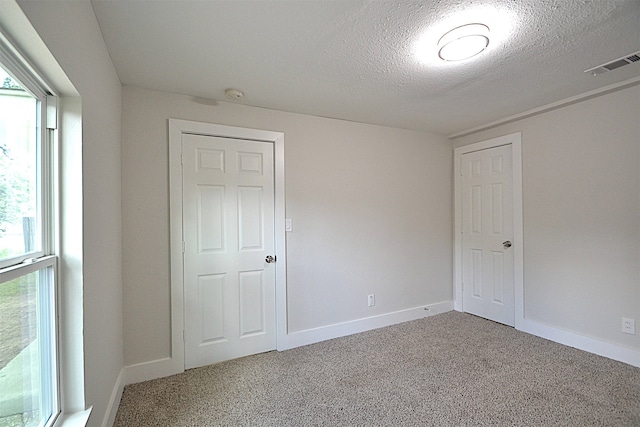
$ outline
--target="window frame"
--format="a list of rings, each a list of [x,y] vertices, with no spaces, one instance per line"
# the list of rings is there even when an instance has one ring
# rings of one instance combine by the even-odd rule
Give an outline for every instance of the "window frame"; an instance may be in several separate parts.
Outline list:
[[[56,109],[57,99],[33,70],[17,57],[6,41],[0,38],[0,52],[3,67],[11,77],[15,78],[28,93],[36,99],[37,123],[36,155],[37,205],[38,225],[37,230],[40,246],[38,250],[16,256],[10,258],[0,259],[0,269],[20,264],[30,259],[36,259],[53,254],[55,240],[53,222],[55,215],[54,173],[55,167],[53,146],[55,142],[55,133],[57,121],[57,107]]]
[[[48,427],[56,425],[63,411],[61,386],[60,347],[60,311],[58,265],[59,239],[58,208],[59,204],[58,183],[58,166],[59,156],[57,142],[57,107],[58,99],[43,78],[24,58],[25,58],[4,35],[0,33],[0,59],[3,68],[11,77],[16,79],[25,90],[36,99],[36,181],[37,193],[36,197],[38,221],[36,231],[40,246],[37,250],[9,258],[0,260],[0,284],[39,271],[51,270],[51,294],[42,295],[39,288],[38,304],[43,313],[38,313],[39,323],[44,316],[53,322],[50,335],[40,337],[40,346],[47,345],[52,349],[51,360],[40,360],[41,371],[51,373],[48,379],[41,378],[41,386],[49,380],[55,393],[51,398],[51,414],[43,426]],[[45,308],[43,298],[47,298],[49,303]],[[40,323],[37,328],[43,329]]]

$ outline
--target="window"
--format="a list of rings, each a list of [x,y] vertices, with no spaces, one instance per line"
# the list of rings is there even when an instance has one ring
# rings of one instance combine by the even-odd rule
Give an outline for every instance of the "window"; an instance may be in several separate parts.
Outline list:
[[[1,60],[0,67],[0,426],[52,426],[60,411],[58,380],[56,268],[57,259],[53,251],[55,233],[54,154],[55,102],[37,76],[4,46],[0,45]]]

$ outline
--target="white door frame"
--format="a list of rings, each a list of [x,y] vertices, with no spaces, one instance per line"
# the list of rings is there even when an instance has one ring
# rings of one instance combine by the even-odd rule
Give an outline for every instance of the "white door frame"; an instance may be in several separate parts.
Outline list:
[[[286,298],[286,255],[285,210],[284,147],[284,133],[173,119],[169,119],[169,125],[170,231],[171,285],[171,364],[173,372],[183,372],[185,367],[184,324],[184,284],[182,208],[182,133],[267,142],[274,143],[274,211],[275,255],[278,259],[275,264],[276,288],[276,349],[281,350],[286,348],[287,319]]]
[[[504,136],[460,147],[454,149],[454,211],[455,215],[454,236],[454,310],[463,311],[462,281],[462,174],[461,166],[463,154],[506,145],[512,145],[513,183],[513,216],[514,234],[513,239],[514,261],[514,307],[515,311],[514,322],[516,329],[523,329],[524,316],[523,236],[522,168],[521,132]]]

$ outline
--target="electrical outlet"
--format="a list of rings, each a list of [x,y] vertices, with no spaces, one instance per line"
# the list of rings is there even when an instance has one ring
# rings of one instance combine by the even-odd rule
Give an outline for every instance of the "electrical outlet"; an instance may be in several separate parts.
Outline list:
[[[635,319],[623,318],[622,319],[622,332],[630,334],[635,334]]]
[[[375,294],[372,294],[368,295],[368,307],[371,307],[375,306]]]

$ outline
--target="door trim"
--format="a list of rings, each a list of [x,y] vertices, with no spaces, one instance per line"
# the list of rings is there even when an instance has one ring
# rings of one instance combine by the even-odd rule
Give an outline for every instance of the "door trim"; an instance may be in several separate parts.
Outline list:
[[[514,234],[513,238],[514,262],[514,325],[516,329],[522,329],[524,318],[523,234],[522,173],[522,158],[521,133],[520,132],[460,147],[454,149],[454,275],[454,310],[463,312],[462,281],[462,170],[462,156],[468,153],[506,145],[512,145],[513,185],[513,218]]]
[[[183,372],[185,368],[184,321],[184,283],[182,209],[182,133],[269,142],[274,144],[274,219],[275,254],[278,260],[275,264],[276,308],[276,349],[281,350],[286,348],[287,320],[286,297],[286,257],[284,151],[284,133],[173,119],[169,119],[169,181],[170,192],[169,196],[170,220],[171,312],[171,368],[176,373]]]

